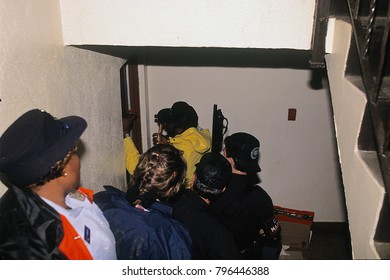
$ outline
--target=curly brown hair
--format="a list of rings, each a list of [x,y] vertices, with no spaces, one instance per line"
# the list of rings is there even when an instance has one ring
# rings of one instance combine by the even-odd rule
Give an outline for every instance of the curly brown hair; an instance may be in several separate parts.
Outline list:
[[[157,198],[163,200],[168,199],[178,193],[185,183],[187,166],[182,156],[182,152],[171,145],[167,144],[157,144],[141,155],[138,163],[132,177],[130,179],[129,188],[138,187],[140,196],[152,191]]]

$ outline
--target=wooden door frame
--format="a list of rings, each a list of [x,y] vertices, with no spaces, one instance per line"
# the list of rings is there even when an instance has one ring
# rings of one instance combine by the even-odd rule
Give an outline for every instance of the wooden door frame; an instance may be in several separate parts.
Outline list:
[[[122,116],[127,116],[128,112],[130,111],[136,114],[137,117],[134,123],[133,127],[131,131],[131,136],[134,143],[140,153],[144,152],[143,151],[142,146],[142,138],[140,116],[141,118],[141,112],[139,90],[139,85],[138,64],[131,64],[127,61],[120,69],[120,79]]]

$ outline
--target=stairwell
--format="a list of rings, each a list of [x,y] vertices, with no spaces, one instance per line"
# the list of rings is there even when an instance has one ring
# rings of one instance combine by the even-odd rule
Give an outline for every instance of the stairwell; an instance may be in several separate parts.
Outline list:
[[[346,196],[350,227],[355,231],[359,230],[364,231],[364,227],[372,224],[373,228],[367,232],[373,238],[367,242],[372,243],[380,259],[390,259],[390,143],[390,64],[388,39],[390,26],[390,8],[389,1],[360,0],[345,0],[346,13],[340,13],[335,17],[351,26],[349,45],[345,59],[343,77],[365,98],[365,104],[360,103],[362,112],[359,127],[357,132],[356,153],[351,152],[348,156],[350,160],[352,155],[360,158],[373,181],[375,181],[383,196],[371,197],[370,192],[364,188],[364,180],[350,180],[350,184],[346,183]],[[336,127],[342,123],[341,118],[347,118],[352,116],[342,116],[344,109],[344,114],[348,113],[347,107],[342,108],[336,103],[340,101],[340,88],[346,95],[348,85],[344,84],[332,93],[332,97],[335,110],[335,119]],[[359,169],[352,166],[347,167],[346,157],[344,157],[343,177],[352,175],[358,177]],[[364,212],[373,201],[379,201],[376,214],[361,215],[361,221],[357,210]],[[348,196],[355,196],[359,191],[367,196],[360,199],[360,206],[356,201],[348,203]],[[330,70],[336,65],[329,56],[327,62]],[[352,247],[363,240],[352,236]],[[357,259],[365,253],[355,252]],[[336,88],[335,81],[330,80],[330,84]],[[339,150],[343,149],[342,145],[339,140]],[[358,108],[350,108],[354,111]]]

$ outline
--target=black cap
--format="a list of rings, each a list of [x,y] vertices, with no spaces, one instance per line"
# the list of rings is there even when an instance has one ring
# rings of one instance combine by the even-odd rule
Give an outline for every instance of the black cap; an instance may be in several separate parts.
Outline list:
[[[231,178],[232,173],[232,169],[230,164],[228,160],[222,155],[218,153],[207,153],[202,156],[200,163],[196,164],[196,169],[195,173],[197,178],[201,183],[209,188],[221,190],[226,187]]]
[[[171,108],[167,108],[160,110],[156,116],[156,121],[160,123],[171,123],[175,124],[179,126],[191,126],[196,127],[198,123],[198,116],[194,108],[185,102],[183,101],[178,101],[173,104]]]
[[[30,185],[37,182],[48,174],[57,161],[62,160],[65,156],[76,144],[81,135],[87,127],[87,123],[83,118],[76,116],[71,116],[59,119],[55,118],[47,112],[38,109],[34,109],[25,113],[9,126],[0,138],[0,172],[7,176],[8,180],[16,186],[21,187]]]
[[[232,157],[234,161],[236,166],[235,168],[241,171],[249,173],[256,173],[262,171],[258,163],[260,143],[258,139],[251,135],[243,132],[239,132],[225,138],[225,143],[226,153],[228,157]]]

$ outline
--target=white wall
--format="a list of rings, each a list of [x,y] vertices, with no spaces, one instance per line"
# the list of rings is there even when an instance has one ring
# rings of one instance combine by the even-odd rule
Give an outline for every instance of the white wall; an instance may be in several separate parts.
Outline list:
[[[347,204],[348,216],[352,242],[352,251],[354,259],[375,259],[379,258],[374,246],[373,240],[380,210],[382,205],[385,193],[383,183],[378,181],[362,159],[360,154],[357,149],[357,141],[366,103],[365,94],[344,78],[344,74],[351,37],[351,26],[343,21],[336,21],[334,39],[333,51],[326,58],[331,90],[338,144]]]
[[[14,0],[10,1],[0,1],[0,99],[0,134],[18,117],[25,112],[34,108],[42,108],[58,117],[74,114],[84,117],[88,123],[88,127],[82,138],[87,150],[85,155],[82,159],[81,177],[83,186],[99,190],[103,184],[123,185],[124,179],[123,146],[121,139],[121,114],[118,109],[120,104],[119,67],[123,64],[123,60],[69,47],[64,47],[62,38],[59,1],[47,0],[32,1],[28,0]],[[0,183],[0,195],[4,194],[6,187]]]
[[[161,107],[169,107],[176,99],[185,99],[194,104],[205,126],[211,126],[212,105],[217,102],[231,122],[231,131],[245,130],[258,136],[262,143],[262,155],[261,164],[264,170],[261,175],[264,187],[269,191],[277,204],[287,207],[316,211],[316,221],[344,221],[343,192],[338,173],[339,169],[328,91],[311,91],[308,86],[310,71],[257,69],[195,68],[156,67],[146,66],[141,74],[146,96],[141,96],[148,112],[143,130],[149,127],[153,128],[153,116]],[[315,0],[275,0],[261,1],[255,0],[233,1],[202,0],[198,1],[150,0],[60,0],[64,43],[68,45],[156,46],[252,48],[297,49],[310,50]],[[290,107],[298,109],[297,122],[287,122],[287,111]]]
[[[213,47],[274,48],[310,49],[315,1],[311,0],[220,0],[129,0],[61,0],[61,10],[63,26],[64,40],[66,45],[81,45],[85,44],[104,45],[140,46],[170,46]]]
[[[170,67],[146,66],[147,94],[149,105],[149,117],[153,122],[153,115],[162,108],[169,107],[176,101],[185,100],[198,111],[200,127],[212,129],[212,120],[213,104],[217,104],[229,122],[229,134],[243,130],[254,135],[261,141],[261,155],[260,164],[263,170],[260,174],[261,184],[271,196],[275,204],[290,208],[315,211],[315,221],[339,222],[345,220],[345,211],[343,187],[341,181],[329,94],[326,81],[322,90],[313,90],[309,88],[310,70],[237,68],[205,67]],[[288,108],[297,108],[297,121],[287,121]],[[150,134],[157,131],[157,125],[152,123]]]

